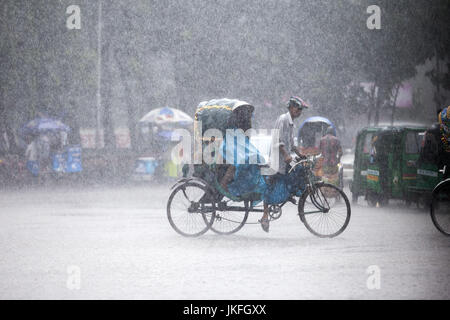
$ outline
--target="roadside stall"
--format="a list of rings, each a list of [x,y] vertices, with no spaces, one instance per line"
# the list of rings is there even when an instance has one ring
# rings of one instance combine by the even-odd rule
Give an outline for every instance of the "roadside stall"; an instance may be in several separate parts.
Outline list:
[[[182,111],[174,108],[165,107],[152,110],[139,120],[138,127],[138,150],[140,155],[136,161],[133,176],[133,180],[138,181],[145,181],[152,180],[156,177],[168,177],[175,178],[181,175],[181,166],[174,163],[171,159],[171,152],[173,148],[179,141],[173,134],[175,129],[184,129],[191,130],[193,123],[193,119]]]
[[[50,118],[41,117],[32,120],[22,127],[20,132],[22,136],[28,144],[26,155],[27,155],[27,167],[33,176],[39,176],[42,172],[42,165],[45,164],[50,168],[50,173],[57,177],[63,177],[69,174],[82,172],[82,151],[80,145],[71,145],[67,138],[67,133],[71,130],[68,126],[58,120]]]

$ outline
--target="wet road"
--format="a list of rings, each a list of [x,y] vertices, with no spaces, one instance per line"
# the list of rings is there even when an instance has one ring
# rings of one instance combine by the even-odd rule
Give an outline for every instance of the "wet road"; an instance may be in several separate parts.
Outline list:
[[[392,204],[387,208],[369,208],[361,198],[358,205],[352,207],[352,217],[348,228],[338,238],[322,239],[313,236],[300,222],[294,205],[287,205],[280,220],[272,222],[269,234],[264,233],[258,225],[248,225],[232,236],[219,236],[210,232],[198,238],[183,238],[172,229],[166,218],[166,204],[169,193],[169,186],[148,184],[122,187],[87,187],[80,190],[67,188],[58,190],[1,191],[0,197],[0,298],[5,299],[298,299],[450,299],[449,239],[440,234],[434,227],[427,212],[405,208],[399,203]],[[249,221],[254,222],[259,218],[259,214],[251,214]]]

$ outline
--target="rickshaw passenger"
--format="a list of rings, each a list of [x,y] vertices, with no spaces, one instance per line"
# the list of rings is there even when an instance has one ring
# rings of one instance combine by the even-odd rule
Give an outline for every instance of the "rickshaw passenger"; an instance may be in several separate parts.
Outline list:
[[[227,171],[232,173],[232,180],[227,185],[227,191],[232,195],[239,198],[245,195],[255,194],[259,194],[259,199],[263,196],[266,189],[266,185],[263,177],[261,174],[259,165],[264,163],[264,158],[259,152],[256,147],[251,144],[249,137],[245,135],[241,130],[234,133],[236,137],[231,143],[227,143],[226,138],[221,146],[220,150],[222,157],[229,162],[232,161],[232,164],[227,164],[228,168]],[[228,154],[233,154],[233,159],[226,159]],[[254,199],[254,205],[261,200]],[[227,150],[228,147],[232,150]]]
[[[253,110],[254,112],[254,107],[250,105],[239,105],[233,108],[232,114],[229,120],[228,128],[241,129],[245,132],[252,127],[251,121]],[[229,164],[224,164],[225,168],[226,168],[225,173],[220,182],[220,184],[223,189],[228,191],[228,185],[233,179],[235,175],[236,171],[236,166]]]
[[[276,180],[285,176],[288,170],[288,165],[293,160],[291,155],[292,151],[300,157],[304,157],[299,150],[294,144],[294,131],[293,120],[300,117],[303,109],[309,107],[300,97],[291,97],[288,103],[288,112],[279,116],[275,125],[275,129],[279,130],[279,137],[278,141],[272,140],[272,143],[279,148],[279,166],[277,174],[269,178],[268,185],[264,199],[264,212],[262,217],[259,221],[263,230],[269,233],[269,221],[268,217],[269,213],[269,203],[274,202],[278,202],[274,199],[270,199],[277,196],[277,192],[274,192],[277,186],[276,184]]]
[[[331,126],[327,128],[326,133],[320,140],[319,150],[322,155],[324,159],[323,164],[323,170],[325,174],[333,174],[337,173],[338,169],[338,165],[343,153],[340,141],[334,134],[334,130]]]

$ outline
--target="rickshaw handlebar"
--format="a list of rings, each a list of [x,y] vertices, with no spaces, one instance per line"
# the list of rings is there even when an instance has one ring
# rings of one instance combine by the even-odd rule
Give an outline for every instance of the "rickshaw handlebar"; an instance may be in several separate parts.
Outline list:
[[[295,157],[295,159],[291,161],[290,165],[291,167],[289,171],[287,172],[289,173],[295,169],[298,165],[310,166],[312,167],[317,159],[322,155],[320,154],[316,156],[305,156],[305,158]]]

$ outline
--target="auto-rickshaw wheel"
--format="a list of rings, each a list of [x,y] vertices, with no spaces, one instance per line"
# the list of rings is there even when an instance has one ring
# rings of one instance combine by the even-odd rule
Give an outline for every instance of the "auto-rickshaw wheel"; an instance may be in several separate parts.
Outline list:
[[[428,209],[431,203],[431,201],[422,196],[421,196],[417,199],[416,203],[417,207],[419,210],[423,210]]]
[[[371,193],[368,193],[366,197],[367,202],[370,207],[375,207],[377,203],[378,199],[378,198],[375,194]]]
[[[407,198],[406,200],[405,198],[405,206],[408,208],[410,208],[412,203],[411,199]]]
[[[383,207],[388,205],[389,203],[389,198],[383,195],[380,195],[378,198],[378,202],[379,206]]]
[[[353,204],[357,204],[358,203],[358,199],[359,195],[354,193],[352,193],[352,202]]]

